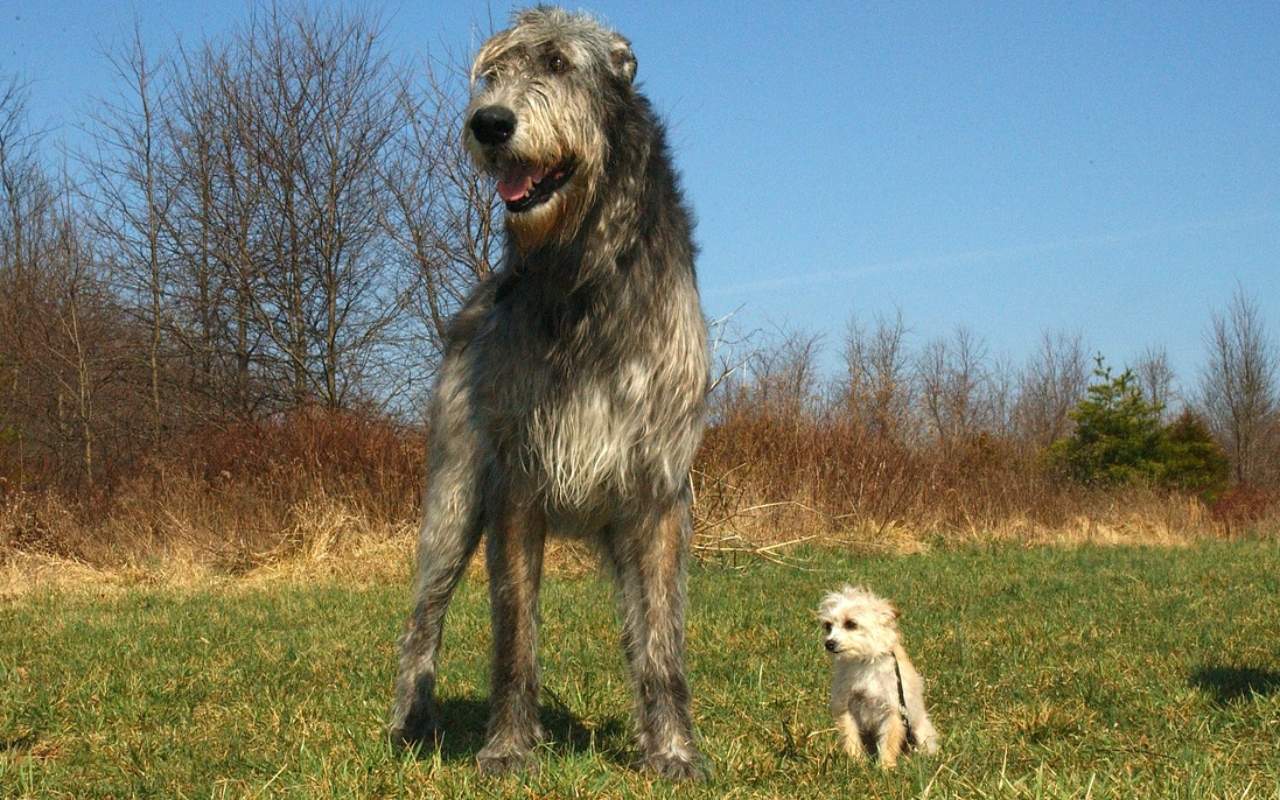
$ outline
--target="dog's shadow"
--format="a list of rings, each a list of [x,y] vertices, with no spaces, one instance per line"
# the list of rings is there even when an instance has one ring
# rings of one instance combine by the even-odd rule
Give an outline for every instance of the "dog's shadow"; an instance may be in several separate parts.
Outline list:
[[[1212,693],[1216,705],[1223,706],[1249,699],[1255,695],[1269,695],[1280,690],[1280,673],[1274,671],[1243,667],[1206,666],[1197,670],[1190,678],[1190,684],[1195,687]]]
[[[593,751],[609,761],[620,765],[628,763],[629,743],[624,720],[610,717],[598,725],[588,726],[565,707],[545,702],[539,712],[546,736],[546,743],[552,752],[560,754],[575,754]],[[485,742],[485,732],[489,709],[487,700],[474,698],[441,698],[437,706],[441,735],[434,743],[422,743],[416,751],[419,759],[431,758],[437,752],[445,763],[473,759]]]

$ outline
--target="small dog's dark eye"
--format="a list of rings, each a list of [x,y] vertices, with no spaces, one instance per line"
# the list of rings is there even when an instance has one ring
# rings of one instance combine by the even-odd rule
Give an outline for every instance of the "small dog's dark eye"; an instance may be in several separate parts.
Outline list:
[[[844,628],[847,630],[852,630],[857,628],[857,623],[852,620],[846,620],[844,623]]]
[[[554,74],[560,74],[567,70],[567,63],[561,55],[557,54],[552,54],[547,57],[546,64],[549,71]]]
[[[823,625],[824,630],[829,633],[832,628],[832,622],[824,622]]]

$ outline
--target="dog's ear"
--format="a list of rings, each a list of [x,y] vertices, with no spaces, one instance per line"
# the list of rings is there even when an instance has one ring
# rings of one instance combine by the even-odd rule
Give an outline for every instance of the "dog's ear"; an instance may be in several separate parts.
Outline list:
[[[820,619],[829,614],[832,608],[839,603],[842,598],[838,593],[833,592],[827,594],[822,600],[814,613],[815,617]]]
[[[638,64],[629,40],[619,34],[613,33],[610,52],[610,60],[613,71],[629,83],[633,83]]]

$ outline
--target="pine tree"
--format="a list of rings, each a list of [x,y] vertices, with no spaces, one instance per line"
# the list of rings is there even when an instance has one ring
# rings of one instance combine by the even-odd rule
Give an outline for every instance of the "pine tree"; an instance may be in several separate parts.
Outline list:
[[[1087,396],[1069,413],[1076,426],[1071,435],[1055,442],[1047,452],[1049,464],[1070,480],[1089,486],[1110,486],[1138,484],[1197,495],[1209,503],[1225,488],[1229,475],[1228,459],[1202,419],[1188,410],[1167,426],[1161,426],[1162,404],[1146,399],[1132,370],[1114,376],[1100,355],[1095,358],[1094,383],[1088,387]]]
[[[1145,399],[1138,381],[1130,369],[1115,376],[1099,354],[1095,359],[1095,382],[1088,387],[1087,395],[1069,415],[1076,425],[1071,435],[1054,443],[1048,453],[1050,462],[1072,480],[1090,486],[1109,486],[1128,483],[1156,484],[1161,476],[1164,451],[1164,434],[1160,421],[1162,407]]]
[[[1202,418],[1187,409],[1165,429],[1160,484],[1166,488],[1198,495],[1207,502],[1211,502],[1226,488],[1230,473],[1229,461],[1225,453],[1215,440]]]

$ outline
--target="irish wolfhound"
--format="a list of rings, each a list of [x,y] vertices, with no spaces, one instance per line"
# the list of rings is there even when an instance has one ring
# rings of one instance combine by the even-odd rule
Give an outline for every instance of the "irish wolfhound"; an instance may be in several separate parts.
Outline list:
[[[501,772],[523,766],[543,734],[538,720],[537,607],[545,534],[551,531],[595,540],[619,587],[623,643],[635,689],[638,744],[644,766],[673,779],[699,774],[683,659],[684,568],[691,531],[690,464],[701,435],[708,374],[707,339],[695,284],[692,224],[669,160],[662,125],[633,83],[637,64],[629,42],[587,16],[541,7],[519,14],[513,27],[489,39],[476,58],[463,140],[478,166],[495,177],[506,211],[506,246],[502,266],[473,292],[451,325],[431,408],[430,472],[411,615],[401,642],[391,732],[401,742],[421,741],[438,734],[433,697],[438,649],[448,601],[481,534],[485,532],[494,642],[488,741],[476,756],[483,771]]]

